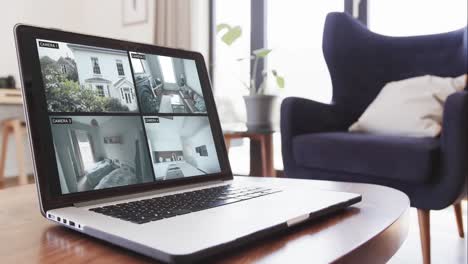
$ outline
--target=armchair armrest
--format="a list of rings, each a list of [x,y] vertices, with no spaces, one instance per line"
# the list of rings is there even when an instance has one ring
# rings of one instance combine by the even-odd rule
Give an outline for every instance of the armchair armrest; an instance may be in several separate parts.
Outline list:
[[[444,208],[452,204],[459,199],[466,195],[468,178],[468,91],[461,91],[449,96],[446,101],[444,107],[444,112],[441,139],[441,153],[440,157],[441,161],[441,178],[435,184],[431,194],[436,197],[439,209]]]
[[[342,131],[347,129],[350,123],[343,120],[344,115],[341,115],[336,105],[332,104],[326,104],[302,98],[290,97],[283,100],[281,107],[281,132],[291,136],[294,136],[307,133],[315,133],[337,131]]]
[[[283,100],[281,107],[281,126],[282,152],[285,174],[288,174],[295,164],[293,157],[292,145],[292,141],[295,136],[308,133],[315,133],[337,131],[345,131],[350,123],[343,120],[345,116],[340,114],[337,106],[332,104],[325,104],[302,98],[290,97]]]

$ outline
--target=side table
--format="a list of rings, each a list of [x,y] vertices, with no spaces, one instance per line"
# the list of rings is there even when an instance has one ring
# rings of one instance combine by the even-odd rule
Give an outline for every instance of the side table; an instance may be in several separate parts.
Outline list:
[[[226,145],[226,149],[229,150],[231,144],[231,140],[233,139],[250,138],[250,175],[257,176],[269,176],[274,177],[276,176],[276,172],[274,168],[273,135],[274,131],[250,131],[246,129],[231,129],[227,130],[223,130],[224,137]]]

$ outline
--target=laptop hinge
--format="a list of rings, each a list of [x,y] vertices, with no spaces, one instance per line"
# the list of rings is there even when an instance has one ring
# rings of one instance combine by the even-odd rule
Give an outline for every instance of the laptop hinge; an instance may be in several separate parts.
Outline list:
[[[210,181],[196,184],[193,184],[169,188],[144,192],[120,196],[111,197],[97,200],[82,202],[72,204],[76,207],[81,207],[94,205],[98,204],[114,202],[122,200],[132,199],[159,194],[185,190],[202,187],[206,187],[210,186],[215,185],[227,184],[228,181],[222,180],[218,180],[214,181]]]

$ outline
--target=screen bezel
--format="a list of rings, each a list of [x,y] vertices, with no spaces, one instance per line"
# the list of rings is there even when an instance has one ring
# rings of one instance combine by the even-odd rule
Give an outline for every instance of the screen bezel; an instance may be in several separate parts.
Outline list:
[[[233,179],[218,115],[204,58],[200,53],[189,51],[126,41],[63,31],[19,24],[14,29],[22,83],[23,100],[25,107],[26,120],[28,127],[33,157],[33,166],[42,210],[43,215],[47,210],[69,206],[75,203],[120,196],[209,181]],[[83,192],[79,192],[61,195],[57,164],[48,114],[36,41],[38,39],[51,40],[133,52],[153,54],[195,60],[201,84],[213,137],[221,169],[220,173],[196,176],[171,180],[138,184]]]

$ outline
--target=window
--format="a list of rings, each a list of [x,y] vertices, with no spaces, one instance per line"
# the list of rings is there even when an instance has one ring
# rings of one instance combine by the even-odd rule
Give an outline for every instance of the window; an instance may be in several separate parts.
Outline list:
[[[61,67],[61,71],[64,75],[65,74],[67,73],[67,69],[65,64],[62,64]]]
[[[97,57],[92,57],[91,60],[93,69],[93,73],[96,74],[101,74],[101,72],[99,64],[98,59]]]
[[[322,39],[326,15],[330,12],[342,12],[344,9],[344,0],[330,0],[317,2],[313,1],[302,1],[292,5],[287,1],[269,1],[267,7],[267,39],[268,47],[273,50],[268,58],[267,65],[267,70],[275,69],[286,79],[286,89],[281,91],[281,96],[296,96],[303,97],[327,103],[331,102],[332,94],[332,86],[330,77],[326,63],[322,51]],[[277,91],[274,84],[273,80],[270,80],[271,92]]]
[[[98,96],[103,97],[105,97],[104,89],[103,85],[96,85],[96,91],[98,95]]]
[[[134,58],[131,58],[132,65],[133,69],[133,72],[136,74],[140,74],[145,73],[143,62],[143,60]]]
[[[410,1],[402,0],[383,1],[373,0],[369,0],[368,6],[369,28],[373,31],[381,34],[393,36],[402,36],[421,35],[441,33],[459,29],[466,26],[467,20],[467,0],[461,0],[442,1],[438,0],[414,0]]]
[[[93,168],[95,164],[94,150],[93,149],[91,141],[92,137],[89,133],[83,130],[75,130],[74,133],[78,147],[81,160],[81,163],[83,167],[83,170],[86,171]]]
[[[262,47],[273,49],[266,61],[265,69],[271,70],[275,69],[286,81],[286,88],[279,93],[280,97],[295,96],[304,97],[324,102],[330,102],[332,95],[331,79],[322,52],[322,44],[323,28],[326,16],[329,12],[344,11],[345,5],[345,0],[333,0],[317,3],[313,1],[301,1],[294,4],[285,1],[257,0],[265,1],[264,8],[253,0],[213,0],[212,18],[213,28],[212,39],[213,69],[213,84],[215,96],[218,103],[218,109],[223,126],[229,126],[233,123],[245,122],[245,108],[242,96],[248,93],[243,83],[248,84],[251,70],[250,59],[239,61],[238,58],[249,58],[252,49],[257,48],[261,41],[250,37],[263,33],[266,44]],[[245,162],[244,157],[248,157],[248,141],[244,140],[229,150],[234,173],[245,174]],[[226,45],[221,39],[223,31],[217,32],[216,27],[221,24],[227,24],[231,26],[240,26],[242,30],[241,36],[231,45]],[[275,148],[275,165],[276,169],[282,169],[281,154],[280,148]],[[270,79],[267,86],[268,93],[278,93],[274,80]],[[263,10],[256,10],[252,13],[252,9],[263,8],[264,16],[262,20],[257,18]],[[274,138],[276,146],[280,140],[279,133],[275,133]],[[244,166],[235,166],[243,162]],[[274,115],[279,116],[279,112]]]
[[[214,92],[217,103],[220,118],[223,123],[245,122],[245,109],[242,96],[247,95],[248,91],[245,85],[248,85],[250,76],[250,60],[248,59],[250,55],[251,44],[251,21],[250,17],[251,7],[251,0],[214,0],[214,16],[213,49],[213,84]],[[240,27],[241,31],[241,35],[230,46],[222,41],[222,36],[230,29],[226,28],[217,33],[216,27],[222,24],[228,24],[231,28]]]
[[[118,74],[120,76],[125,76],[123,65],[121,60],[117,60],[116,63]]]
[[[176,83],[175,74],[173,65],[172,58],[164,56],[159,56],[159,61],[161,68],[162,74],[165,82],[168,83]]]

